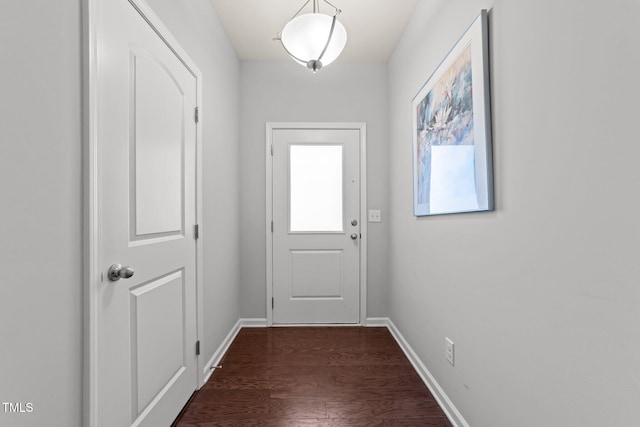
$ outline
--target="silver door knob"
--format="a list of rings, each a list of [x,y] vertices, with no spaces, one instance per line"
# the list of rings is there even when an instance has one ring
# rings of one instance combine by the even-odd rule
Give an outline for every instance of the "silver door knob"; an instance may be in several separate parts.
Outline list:
[[[117,281],[121,279],[121,278],[126,279],[130,278],[134,275],[134,271],[132,267],[128,266],[123,266],[118,263],[111,265],[108,271],[108,279],[111,281]]]
[[[352,240],[356,240],[358,237],[356,233],[352,233],[354,234],[350,234],[352,235],[350,236]]]

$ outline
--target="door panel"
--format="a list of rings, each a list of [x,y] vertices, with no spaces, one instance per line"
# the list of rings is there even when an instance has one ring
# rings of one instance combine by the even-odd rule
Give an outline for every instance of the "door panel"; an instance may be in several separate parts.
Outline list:
[[[273,152],[273,268],[273,322],[277,324],[298,323],[358,323],[360,311],[360,226],[351,222],[360,218],[360,132],[354,129],[274,129],[272,134]]]
[[[314,299],[337,298],[344,298],[344,283],[343,279],[344,259],[344,251],[340,250],[325,250],[321,251],[303,250],[291,250],[291,264],[292,282],[291,299]]]
[[[104,274],[99,289],[99,376],[100,418],[103,426],[163,426],[172,422],[198,385],[196,343],[196,241],[191,232],[196,220],[196,126],[194,115],[197,99],[197,79],[129,0],[105,0],[100,2],[98,93],[98,143],[100,151],[101,207],[100,253]],[[114,262],[133,267],[135,275],[111,282],[105,273]]]
[[[134,288],[130,290],[131,326],[132,393],[132,407],[134,419],[138,417],[154,398],[183,373],[186,364],[185,357],[187,352],[185,336],[185,309],[184,274],[182,270]]]
[[[129,87],[132,106],[130,113],[132,152],[134,160],[131,181],[134,186],[131,193],[135,201],[132,218],[136,237],[171,232],[183,232],[184,200],[182,163],[184,147],[183,133],[185,122],[184,94],[180,85],[178,76],[172,75],[170,70],[162,66],[161,60],[146,51],[137,48],[131,52],[131,83]]]

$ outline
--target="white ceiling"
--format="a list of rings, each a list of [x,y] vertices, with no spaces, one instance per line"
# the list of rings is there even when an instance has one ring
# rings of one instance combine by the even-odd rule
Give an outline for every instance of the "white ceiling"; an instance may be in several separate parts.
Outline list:
[[[247,61],[267,61],[288,60],[288,56],[284,51],[280,43],[272,40],[281,31],[284,26],[303,5],[306,0],[211,0],[226,32],[240,60]],[[329,0],[342,11],[338,18],[346,28],[348,40],[345,48],[338,61],[359,62],[386,62],[393,51],[416,5],[416,0]],[[329,14],[333,12],[332,8],[320,0],[320,11]],[[304,10],[311,13],[313,0]]]

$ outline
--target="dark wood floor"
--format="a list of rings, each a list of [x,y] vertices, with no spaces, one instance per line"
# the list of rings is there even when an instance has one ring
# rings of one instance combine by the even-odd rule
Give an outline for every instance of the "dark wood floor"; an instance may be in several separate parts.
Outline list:
[[[301,328],[270,328],[242,329],[222,360],[222,369],[216,370],[209,381],[194,396],[174,425],[178,427],[247,426],[310,426],[327,427],[350,426],[425,426],[452,427],[445,415],[386,328],[338,327],[305,327]]]

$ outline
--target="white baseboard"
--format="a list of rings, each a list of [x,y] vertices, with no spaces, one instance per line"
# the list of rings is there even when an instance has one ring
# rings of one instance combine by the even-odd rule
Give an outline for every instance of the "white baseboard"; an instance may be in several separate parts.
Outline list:
[[[266,327],[267,323],[267,319],[265,318],[242,318],[238,321],[240,322],[242,328],[255,328]]]
[[[376,318],[375,321],[376,326],[383,326],[382,323],[387,327],[413,366],[452,424],[457,427],[469,427],[469,425],[461,414],[417,355],[392,321],[388,318]]]
[[[389,318],[381,317],[377,318],[367,318],[366,321],[366,325],[364,326],[371,327],[387,327],[388,329],[389,322]]]
[[[204,378],[202,386],[207,382],[213,373],[215,369],[215,367],[219,365],[222,358],[237,335],[242,327],[242,319],[239,319],[229,332],[213,355],[210,359],[205,365],[203,374]]]

